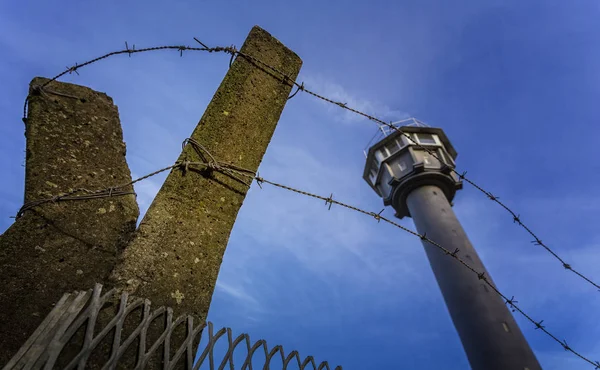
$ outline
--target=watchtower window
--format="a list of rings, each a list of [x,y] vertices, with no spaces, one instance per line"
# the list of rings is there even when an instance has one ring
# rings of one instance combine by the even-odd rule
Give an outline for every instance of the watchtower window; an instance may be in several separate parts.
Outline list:
[[[436,152],[437,155],[440,160],[447,164],[450,163],[447,158],[445,154],[443,149],[438,149]]]
[[[398,151],[400,149],[397,142],[395,140],[385,145],[385,147],[389,153],[389,155],[391,155]]]
[[[418,136],[419,143],[424,144],[436,144],[436,141],[433,135],[428,133],[418,133],[417,138]]]
[[[375,157],[371,163],[371,168],[376,170],[376,171],[378,170],[380,166],[380,163]]]
[[[370,170],[369,174],[369,178],[372,184],[374,184],[376,183],[378,171],[376,167],[371,167]]]

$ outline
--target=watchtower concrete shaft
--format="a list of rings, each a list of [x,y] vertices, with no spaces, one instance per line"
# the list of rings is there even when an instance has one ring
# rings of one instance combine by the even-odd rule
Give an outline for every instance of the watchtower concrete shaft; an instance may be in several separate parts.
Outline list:
[[[419,233],[451,251],[458,250],[461,258],[479,272],[484,272],[490,284],[494,284],[451,207],[451,203],[456,191],[463,186],[452,170],[457,154],[442,129],[422,126],[415,120],[413,125],[400,127],[401,132],[392,132],[369,149],[364,177],[369,184],[384,200],[384,204],[394,206],[397,218],[412,217]],[[541,370],[539,363],[502,298],[467,268],[424,239],[423,245],[454,325],[458,333],[472,369],[477,370]]]

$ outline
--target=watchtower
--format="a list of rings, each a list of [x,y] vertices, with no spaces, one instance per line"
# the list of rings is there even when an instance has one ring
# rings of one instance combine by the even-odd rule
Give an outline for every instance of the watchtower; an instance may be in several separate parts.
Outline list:
[[[430,127],[417,119],[412,118],[391,124],[397,129],[382,126],[369,145],[375,142],[365,153],[366,161],[363,177],[378,195],[382,197],[385,205],[394,207],[397,218],[412,217],[419,233],[449,250],[456,251],[463,260],[476,270],[484,273],[488,282],[494,286],[489,273],[485,268],[452,209],[452,202],[456,192],[463,187],[459,177],[454,171],[457,153],[442,129]],[[426,253],[454,325],[459,335],[472,369],[477,370],[541,370],[539,363],[502,298],[467,268],[427,241],[422,240]]]

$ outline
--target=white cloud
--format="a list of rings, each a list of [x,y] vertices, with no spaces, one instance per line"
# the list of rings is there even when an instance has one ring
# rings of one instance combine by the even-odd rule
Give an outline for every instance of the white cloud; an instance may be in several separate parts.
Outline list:
[[[249,308],[253,308],[255,309],[260,308],[260,303],[252,296],[248,293],[247,289],[245,289],[239,284],[233,284],[224,282],[222,279],[219,279],[216,284],[216,289],[220,290],[231,297],[245,304]]]
[[[320,309],[314,302],[325,300],[335,308],[339,315],[360,309],[348,302],[358,295],[373,297],[373,305],[394,306],[404,298],[389,291],[414,291],[421,289],[424,277],[432,284],[431,277],[421,273],[428,266],[419,240],[384,223],[378,224],[373,218],[335,205],[329,211],[325,202],[264,184],[262,190],[253,185],[238,218],[232,239],[218,280],[243,282],[243,292],[259,301],[282,306],[287,310],[310,312]],[[345,181],[356,176],[349,168],[328,166],[300,147],[289,145],[274,145],[261,168],[261,175],[267,179],[326,196],[334,191],[334,198],[352,204],[358,203],[362,191],[357,181]],[[437,293],[433,290],[421,293],[417,299],[428,301]],[[309,275],[311,281],[297,282],[294,274]],[[237,291],[224,293],[235,299]],[[271,308],[276,315],[282,315],[282,310]],[[351,295],[341,294],[341,290],[352,291]],[[313,284],[319,284],[319,293],[315,292]],[[294,289],[290,292],[282,289],[284,285]],[[241,303],[248,297],[239,296]],[[295,302],[287,307],[285,302]]]
[[[306,88],[318,94],[337,102],[345,104],[349,107],[377,118],[386,121],[394,121],[410,117],[407,113],[377,101],[359,97],[337,83],[321,76],[315,75],[303,75],[298,80],[304,82]],[[357,123],[368,119],[348,110],[321,100],[316,99],[336,120],[347,123]]]

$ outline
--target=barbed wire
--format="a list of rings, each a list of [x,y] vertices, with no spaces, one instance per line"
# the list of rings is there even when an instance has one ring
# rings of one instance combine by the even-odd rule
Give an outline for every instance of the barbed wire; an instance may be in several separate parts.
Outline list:
[[[203,47],[193,47],[182,45],[168,45],[145,48],[139,49],[135,49],[135,43],[131,49],[126,41],[125,44],[125,49],[111,52],[108,53],[80,64],[76,63],[74,66],[68,67],[62,72],[40,85],[35,87],[35,89],[43,89],[52,82],[65,75],[75,73],[79,75],[78,70],[82,68],[116,55],[128,54],[130,58],[132,54],[140,53],[163,50],[175,50],[180,52],[180,56],[183,56],[183,51],[200,51],[212,53],[213,52],[226,52],[234,56],[237,51],[234,46],[226,47],[216,46],[218,47],[208,47],[197,40],[195,41],[199,42]],[[28,101],[30,96],[28,95],[25,100],[23,111],[23,121],[26,122],[27,118],[27,111]]]
[[[20,208],[15,217],[17,219],[19,218],[28,210],[47,203],[53,203],[72,200],[86,200],[107,197],[129,195],[135,195],[135,192],[121,190],[138,182],[178,166],[178,163],[158,170],[127,183],[104,189],[92,191],[84,188],[75,189],[68,192],[59,194],[55,196],[43,199],[27,202]],[[81,195],[76,195],[79,193],[85,193]]]
[[[457,261],[474,274],[506,302],[512,311],[520,314],[535,326],[535,329],[539,329],[564,348],[586,362],[594,366],[596,370],[600,369],[600,361],[593,361],[573,349],[565,340],[561,340],[549,331],[542,324],[544,320],[537,321],[518,306],[514,296],[510,299],[491,283],[485,275],[485,272],[481,272],[471,266],[458,255],[459,249],[451,251],[440,244],[428,238],[426,234],[420,234],[381,215],[383,210],[377,213],[364,210],[356,206],[333,199],[333,193],[328,197],[309,192],[286,185],[265,179],[256,172],[225,162],[218,161],[208,150],[194,139],[188,138],[183,141],[182,146],[189,145],[201,161],[191,161],[187,160],[177,161],[174,165],[160,169],[126,184],[90,192],[84,195],[72,194],[68,196],[47,198],[28,203],[22,207],[24,213],[27,210],[49,202],[82,200],[90,199],[89,194],[93,194],[96,198],[113,196],[115,189],[120,189],[170,169],[179,169],[186,172],[191,170],[200,173],[207,170],[210,172],[215,171],[223,174],[249,187],[254,180],[262,190],[262,185],[266,184],[305,196],[324,201],[329,210],[334,204],[373,218],[378,222],[383,221],[412,235],[434,246]]]
[[[541,240],[521,219],[520,215],[511,209],[496,196],[479,185],[472,180],[466,177],[467,171],[459,172],[453,167],[445,164],[445,160],[432,150],[416,141],[413,137],[392,124],[353,108],[349,107],[346,103],[338,102],[310,90],[305,87],[303,82],[299,83],[292,79],[283,72],[278,69],[267,64],[254,57],[241,52],[237,51],[238,54],[259,64],[281,75],[281,81],[297,88],[291,97],[295,96],[300,90],[321,100],[352,112],[380,124],[384,125],[407,138],[416,146],[438,160],[442,167],[442,171],[447,170],[457,175],[461,180],[466,182],[482,193],[490,200],[494,202],[500,206],[512,216],[513,223],[517,223],[521,227],[534,238],[533,243],[543,248],[562,264],[564,269],[572,272],[596,288],[600,291],[600,285],[596,283],[588,277],[576,270]]]
[[[416,141],[411,136],[392,124],[353,108],[344,103],[333,100],[306,88],[303,82],[298,82],[277,68],[270,65],[253,56],[238,50],[234,45],[226,47],[221,46],[209,47],[196,38],[193,39],[202,47],[193,47],[182,45],[173,45],[159,46],[140,49],[130,48],[127,42],[125,42],[125,49],[108,53],[80,64],[75,64],[39,86],[35,87],[34,91],[54,93],[45,89],[47,85],[68,73],[78,73],[79,69],[105,59],[116,55],[127,54],[131,57],[132,54],[163,50],[176,50],[183,56],[183,51],[222,52],[232,55],[229,61],[230,68],[236,54],[243,57],[265,71],[272,71],[271,76],[292,87],[296,87],[296,91],[287,99],[292,98],[301,91],[326,102],[347,110],[391,129],[401,134],[408,139],[415,145],[439,161],[443,169],[455,174],[462,180],[466,182],[483,194],[490,200],[497,204],[509,213],[514,222],[527,232],[533,239],[532,243],[541,247],[558,260],[564,269],[570,271],[600,291],[600,285],[581,272],[575,269],[546,244],[540,238],[533,230],[522,221],[521,216],[509,207],[496,196],[466,176],[467,171],[459,172],[453,167],[446,165],[444,160],[434,151]],[[30,95],[28,95],[25,100],[23,111],[23,122],[27,120],[27,108]]]

